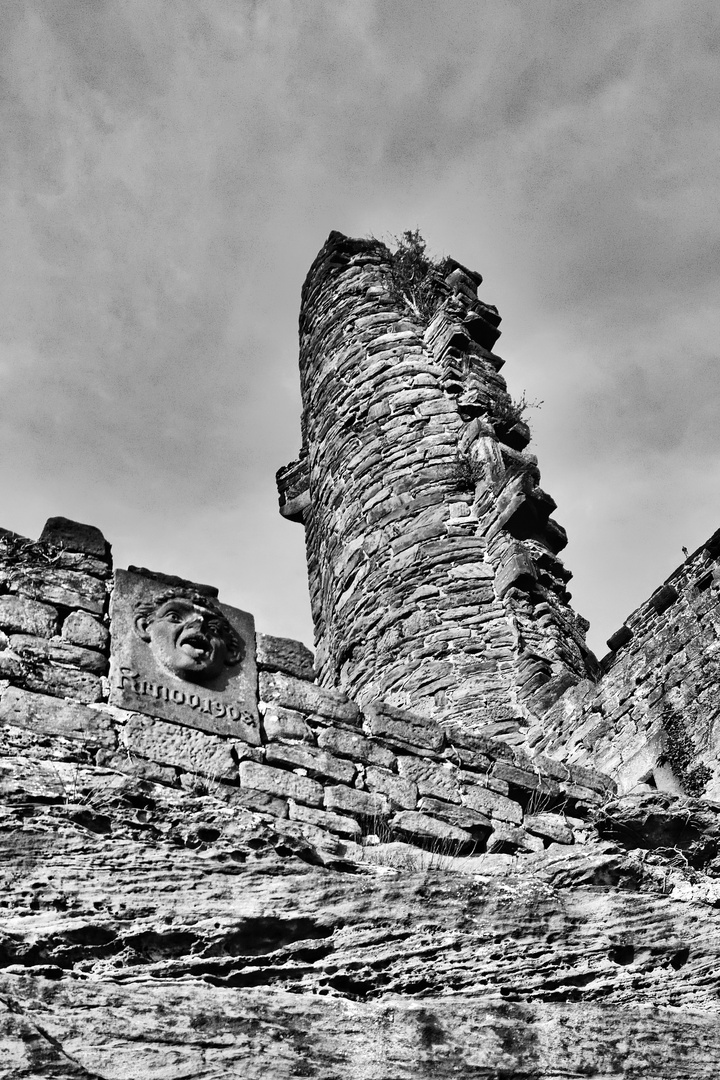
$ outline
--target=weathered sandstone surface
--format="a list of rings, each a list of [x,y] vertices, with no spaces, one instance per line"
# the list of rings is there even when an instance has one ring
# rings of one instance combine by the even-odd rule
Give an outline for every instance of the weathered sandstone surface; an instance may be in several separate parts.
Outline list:
[[[454,858],[402,844],[368,846],[356,860],[308,843],[290,822],[226,803],[216,792],[181,791],[84,764],[76,743],[44,745],[16,730],[4,744],[2,850],[2,1078],[101,1078],[342,1077],[375,1078],[430,1077],[716,1077],[720,1051],[718,1012],[720,981],[720,862],[717,855],[719,807],[657,794],[607,802],[596,810],[585,845],[550,845],[540,853]]]

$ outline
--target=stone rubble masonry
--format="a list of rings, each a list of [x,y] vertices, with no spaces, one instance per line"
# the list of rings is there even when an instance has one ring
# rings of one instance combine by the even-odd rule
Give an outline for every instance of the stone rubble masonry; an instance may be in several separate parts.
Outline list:
[[[108,671],[106,622],[109,598],[108,583],[112,570],[110,547],[98,529],[62,518],[50,518],[39,539],[34,541],[4,530],[0,530],[0,675],[27,689],[88,704],[101,701],[104,695],[102,679]]]
[[[97,529],[53,518],[37,543],[7,532],[0,533],[0,678],[0,721],[50,739],[68,739],[81,743],[99,764],[157,783],[193,790],[199,783],[240,807],[291,821],[312,840],[323,834],[354,840],[364,831],[444,850],[483,850],[493,829],[504,823],[520,830],[526,812],[534,823],[533,836],[554,842],[575,842],[571,830],[561,827],[564,812],[583,815],[583,809],[608,797],[612,781],[593,770],[526,755],[485,733],[469,731],[462,722],[440,722],[421,710],[408,710],[382,699],[369,700],[362,709],[341,689],[317,685],[313,654],[300,643],[268,635],[257,635],[258,682],[261,722],[259,735],[216,734],[107,703],[108,606],[111,570],[109,547]],[[490,572],[478,563],[452,568],[456,580],[474,585]],[[518,832],[516,850],[526,850],[529,842]],[[214,597],[216,590],[198,584],[198,589]],[[506,835],[502,850],[514,849]],[[182,580],[166,576],[169,586]],[[62,601],[53,591],[64,588]]]
[[[480,276],[446,259],[444,280],[438,279],[435,313],[421,321],[391,286],[391,254],[382,243],[331,234],[309,272],[303,291],[300,321],[300,372],[303,403],[303,443],[299,458],[278,473],[281,514],[305,525],[312,613],[315,626],[319,682],[326,688],[342,688],[363,707],[374,699],[520,743],[535,693],[553,696],[597,670],[584,642],[585,624],[568,606],[567,572],[557,556],[566,536],[550,516],[555,504],[540,487],[537,460],[524,449],[530,435],[498,372],[504,361],[493,352],[500,320],[497,310],[477,299]]]
[[[679,794],[702,795],[720,801],[720,772],[718,768],[718,743],[720,728],[720,530],[686,559],[651,597],[630,615],[619,632],[609,638],[610,653],[602,660],[600,681],[585,680],[570,688],[527,730],[527,751],[558,759],[574,768],[577,785],[584,785],[577,767],[586,764],[614,776],[623,792],[656,788]]]
[[[326,714],[338,706],[338,694],[314,687],[315,695],[307,695],[304,712],[290,714],[280,708],[265,713],[260,747],[101,703],[90,706],[7,685],[0,696],[0,721],[45,736],[80,741],[99,763],[159,783],[192,788],[201,778],[218,797],[272,817],[293,819],[312,841],[323,830],[329,836],[357,838],[363,830],[446,852],[482,851],[501,825],[512,825],[518,832],[503,834],[502,851],[530,850],[536,842],[574,843],[572,829],[563,826],[565,812],[583,815],[583,806],[604,801],[613,790],[612,781],[589,769],[549,763],[563,779],[557,780],[532,768],[528,759],[503,743],[486,737],[469,737],[481,743],[482,753],[467,750],[461,767],[447,757],[446,735],[436,722],[377,702],[358,715],[365,733],[348,730],[343,719],[336,728]],[[538,794],[556,809],[551,813],[538,813]],[[508,780],[494,780],[491,774],[496,767],[505,771]],[[318,712],[318,698],[327,695],[326,708]],[[288,739],[288,721],[292,720],[292,733],[303,738]],[[400,744],[393,725],[400,725],[404,737]],[[388,722],[373,735],[379,716]],[[487,786],[493,782],[505,785],[502,793]]]
[[[378,697],[359,706],[344,690],[317,684],[313,656],[301,643],[258,634],[258,692],[262,725],[252,740],[209,733],[109,705],[105,678],[108,644],[106,600],[103,614],[35,599],[13,588],[24,576],[42,591],[44,576],[57,574],[60,561],[73,561],[61,571],[83,576],[108,592],[110,557],[97,539],[73,551],[0,533],[0,669],[0,721],[46,738],[80,742],[99,764],[159,783],[192,790],[199,783],[240,808],[291,821],[313,841],[324,833],[348,841],[369,832],[442,851],[531,852],[544,845],[586,842],[588,818],[615,794],[614,774],[625,787],[647,783],[672,790],[706,781],[715,763],[720,643],[720,536],[714,536],[683,564],[625,624],[627,631],[603,663],[603,678],[571,684],[530,729],[524,749],[467,725],[463,712],[435,716]],[[488,571],[466,563],[458,580],[475,585]],[[435,595],[431,584],[417,590],[424,595]],[[540,709],[541,692],[532,701]]]
[[[0,597],[0,673],[0,722],[49,738],[76,741],[101,765],[156,783],[193,790],[199,785],[237,806],[292,823],[314,843],[324,836],[354,842],[367,831],[440,851],[482,851],[502,823],[518,829],[515,848],[506,836],[502,850],[528,850],[522,826],[524,810],[536,812],[538,795],[552,802],[553,820],[605,796],[612,782],[590,770],[547,761],[547,770],[501,741],[448,723],[446,728],[431,717],[378,699],[361,709],[342,690],[316,685],[313,655],[299,642],[258,634],[258,693],[261,704],[260,745],[236,735],[215,734],[109,704],[103,676],[107,668],[106,600],[102,616],[79,606],[53,605],[11,590],[23,575],[42,591],[45,578],[56,574],[59,560],[71,559],[73,572],[104,586],[110,579],[109,549],[96,531],[61,519],[63,528],[45,528],[41,543],[2,533],[4,592]],[[532,834],[553,842],[574,843],[572,832],[556,823]],[[53,537],[62,537],[68,548],[53,547]],[[89,569],[79,570],[79,560],[90,561]]]

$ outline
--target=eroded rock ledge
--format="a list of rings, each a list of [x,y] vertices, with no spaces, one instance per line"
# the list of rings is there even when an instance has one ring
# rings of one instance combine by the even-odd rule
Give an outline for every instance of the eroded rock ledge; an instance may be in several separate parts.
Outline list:
[[[720,879],[718,806],[652,794],[612,801],[593,812],[583,845],[552,844],[541,852],[452,857],[397,843],[370,846],[353,859],[320,849],[300,835],[294,823],[223,801],[212,794],[195,795],[82,763],[75,744],[26,737],[25,746],[6,741],[2,761],[5,800],[1,845],[4,878],[0,986],[5,1009],[2,1077],[248,1077],[587,1076],[711,1077],[718,1050]]]

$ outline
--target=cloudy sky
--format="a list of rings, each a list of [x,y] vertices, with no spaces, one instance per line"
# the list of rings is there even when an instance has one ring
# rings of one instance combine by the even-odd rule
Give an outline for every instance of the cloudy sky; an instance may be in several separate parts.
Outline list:
[[[576,606],[592,623],[590,641],[597,652],[630,611],[720,525],[720,448],[718,444],[720,15],[716,0],[99,0],[4,0],[0,9],[0,461],[2,526],[35,537],[50,514],[98,524],[113,544],[118,565],[139,564],[218,585],[225,601],[253,612],[261,630],[311,640],[301,527],[278,518],[273,472],[295,456],[300,442],[296,328],[301,283],[329,230],[385,238],[419,226],[434,255],[450,254],[484,274],[481,298],[500,307],[504,333],[498,344],[511,392],[544,403],[529,416],[544,481],[571,539],[565,554]]]

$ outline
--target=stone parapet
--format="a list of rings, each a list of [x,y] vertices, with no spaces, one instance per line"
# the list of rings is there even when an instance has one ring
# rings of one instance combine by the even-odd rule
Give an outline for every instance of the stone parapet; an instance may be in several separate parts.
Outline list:
[[[522,852],[541,850],[546,844],[583,842],[587,817],[613,794],[614,784],[600,773],[524,756],[500,741],[443,728],[433,719],[377,701],[360,710],[340,692],[322,688],[285,670],[259,674],[269,700],[260,699],[260,745],[100,703],[84,704],[5,684],[0,695],[0,723],[24,729],[43,739],[63,739],[78,743],[100,765],[169,786],[211,792],[240,807],[291,822],[313,842],[356,844],[396,840],[445,853]],[[277,663],[297,671],[298,643],[275,641]]]
[[[97,764],[172,787],[211,790],[240,807],[291,822],[310,838],[356,844],[368,836],[457,852],[531,851],[547,842],[572,842],[589,811],[612,792],[612,783],[602,774],[526,756],[488,734],[468,730],[461,707],[445,715],[442,723],[425,712],[421,693],[417,710],[399,707],[391,694],[356,703],[343,689],[317,684],[314,654],[300,643],[254,632],[252,616],[220,604],[214,588],[134,567],[111,578],[109,547],[98,530],[62,519],[51,519],[38,542],[4,533],[0,536],[0,721],[42,739],[78,742]],[[187,682],[173,665],[198,655],[202,643],[191,637],[186,650],[166,656],[150,632],[163,603],[184,605],[170,619],[205,618],[224,626],[239,650],[227,675]],[[440,545],[437,549],[449,581],[477,591],[491,572],[482,561],[456,562]],[[107,679],[110,597],[114,597],[111,678]],[[381,620],[392,626],[391,611],[381,611]]]

